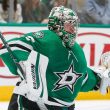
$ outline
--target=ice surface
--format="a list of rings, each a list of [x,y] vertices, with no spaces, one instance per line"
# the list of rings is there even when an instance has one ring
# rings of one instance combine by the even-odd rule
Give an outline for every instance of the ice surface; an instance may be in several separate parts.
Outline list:
[[[76,109],[74,110],[110,110],[110,100],[93,100],[91,101],[92,100],[87,100],[83,101],[85,100],[81,101],[77,100],[79,101],[75,101],[76,105]],[[7,110],[8,104],[10,102],[0,102],[0,110]]]

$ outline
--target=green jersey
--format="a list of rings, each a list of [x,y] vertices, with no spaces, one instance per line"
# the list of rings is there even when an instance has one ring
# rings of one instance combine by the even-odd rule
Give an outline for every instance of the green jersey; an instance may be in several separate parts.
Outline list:
[[[13,52],[13,53],[19,61],[26,61],[31,51],[33,50],[37,52],[36,65],[36,81],[37,87],[39,87],[40,79],[43,85],[42,91],[40,97],[46,97],[45,102],[51,105],[64,106],[69,106],[73,104],[76,97],[80,91],[86,92],[87,91],[93,90],[98,81],[98,80],[93,71],[87,67],[87,65],[84,53],[81,47],[75,42],[71,49],[68,49],[63,46],[61,38],[55,33],[49,30],[44,30],[42,31],[25,34],[23,37],[12,39],[8,42]],[[1,57],[10,70],[12,74],[18,75],[17,70],[17,68],[13,61],[10,57],[5,47],[1,47],[3,48],[0,50],[1,56]],[[46,70],[44,76],[40,75],[41,72],[38,71],[39,62],[40,62],[45,65],[44,68]],[[48,60],[42,60],[44,55]]]

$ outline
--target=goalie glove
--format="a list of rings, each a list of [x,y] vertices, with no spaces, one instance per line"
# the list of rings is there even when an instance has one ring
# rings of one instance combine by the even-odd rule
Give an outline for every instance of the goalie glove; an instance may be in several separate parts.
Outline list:
[[[95,71],[100,78],[100,84],[99,89],[102,94],[106,94],[107,92],[108,87],[110,87],[110,52],[108,52],[104,53],[101,57],[101,66],[96,69],[95,70]]]
[[[99,89],[102,94],[106,94],[108,91],[108,87],[110,87],[110,69],[106,69],[101,77],[101,81],[100,88]]]
[[[101,65],[107,68],[107,69],[110,68],[110,52],[108,52],[104,53],[101,57]]]

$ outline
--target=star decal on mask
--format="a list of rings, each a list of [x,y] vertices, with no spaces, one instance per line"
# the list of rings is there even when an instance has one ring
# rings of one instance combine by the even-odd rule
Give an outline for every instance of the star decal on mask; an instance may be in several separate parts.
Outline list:
[[[68,69],[68,70],[63,71],[65,72],[55,72],[55,73],[59,79],[57,81],[55,84],[55,89],[54,87],[53,91],[56,91],[60,89],[67,88],[73,93],[74,89],[74,86],[79,78],[82,76],[82,73],[77,73],[74,69],[73,65],[71,65]]]

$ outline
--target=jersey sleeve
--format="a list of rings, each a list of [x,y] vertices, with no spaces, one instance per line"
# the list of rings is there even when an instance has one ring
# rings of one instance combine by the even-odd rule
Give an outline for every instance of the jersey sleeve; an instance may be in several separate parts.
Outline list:
[[[76,44],[75,46],[76,46],[74,50],[73,51],[76,55],[79,61],[78,65],[78,69],[81,69],[77,71],[81,71],[81,72],[83,75],[82,79],[82,83],[80,91],[85,92],[94,90],[94,89],[99,81],[99,77],[97,77],[96,73],[90,68],[87,66],[87,62],[83,49],[79,46],[81,45]]]
[[[28,33],[30,34],[27,34],[19,38],[15,38],[8,41],[8,43],[10,47],[15,58],[17,58],[18,61],[25,61],[28,57],[28,56],[31,51],[32,49],[33,51],[33,47],[31,41],[32,40],[29,40],[32,39],[34,39],[32,35],[32,33]],[[0,50],[0,56],[3,61],[8,68],[12,74],[17,75],[18,75],[17,70],[17,68],[9,53],[4,45],[3,45],[1,49]],[[30,39],[29,38],[28,38],[30,35],[30,38]]]
[[[99,80],[99,78],[93,70],[89,68],[87,68],[87,73],[85,79],[83,81],[81,89],[82,92],[85,92],[94,90],[95,86],[98,84]]]
[[[97,76],[95,72],[94,74],[94,71],[87,66],[87,62],[84,52],[82,48],[79,44],[75,43],[73,49],[74,50],[72,50],[78,61],[79,62],[77,62],[73,65],[77,65],[77,70],[75,70],[80,72],[78,73],[82,73],[81,82],[80,87],[79,85],[80,91],[84,92],[91,91],[92,91],[96,85],[98,81],[98,77]]]

